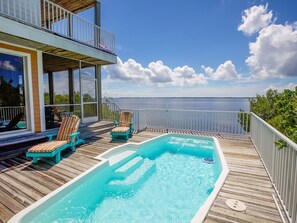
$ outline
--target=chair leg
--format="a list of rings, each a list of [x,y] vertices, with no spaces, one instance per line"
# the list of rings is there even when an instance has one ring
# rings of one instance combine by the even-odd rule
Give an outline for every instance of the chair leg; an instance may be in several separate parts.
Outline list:
[[[38,157],[33,157],[32,161],[33,163],[37,163],[38,161]]]
[[[55,157],[55,162],[58,163],[60,162],[61,156],[61,152],[58,152]]]

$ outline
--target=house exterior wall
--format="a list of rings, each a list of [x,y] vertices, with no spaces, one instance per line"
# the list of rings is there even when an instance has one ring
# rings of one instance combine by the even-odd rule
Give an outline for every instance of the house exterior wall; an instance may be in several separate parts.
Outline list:
[[[18,52],[29,54],[31,59],[30,61],[31,69],[31,79],[32,83],[31,83],[33,95],[33,101],[30,101],[30,103],[33,103],[33,111],[30,111],[31,114],[33,112],[34,119],[33,122],[34,129],[31,129],[35,132],[40,132],[41,130],[40,106],[39,87],[38,66],[38,60],[37,51],[21,47],[21,46],[10,45],[10,44],[0,42],[0,48],[1,48]]]

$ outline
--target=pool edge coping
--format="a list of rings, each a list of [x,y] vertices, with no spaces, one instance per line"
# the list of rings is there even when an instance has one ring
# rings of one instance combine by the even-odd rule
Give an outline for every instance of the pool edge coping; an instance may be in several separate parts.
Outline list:
[[[69,181],[60,187],[54,190],[40,199],[33,203],[16,214],[12,218],[11,217],[7,223],[24,223],[24,217],[32,211],[33,211],[41,205],[50,199],[62,192],[62,190],[66,189],[71,186],[75,185],[78,181],[83,179],[88,174],[94,171],[98,168],[103,168],[108,165],[109,167],[109,159],[102,157],[107,154],[115,151],[122,147],[125,147],[129,145],[133,145],[137,147],[141,145],[165,136],[168,135],[187,135],[189,134],[166,133],[159,136],[146,140],[142,142],[138,143],[129,142],[109,149],[103,153],[93,158],[101,161],[101,162],[93,166],[84,172]],[[221,147],[217,138],[213,137],[203,136],[198,137],[205,138],[210,138],[214,140],[220,159],[222,166],[222,171],[218,179],[215,184],[215,187],[202,206],[199,208],[190,223],[197,223],[203,222],[207,215],[211,207],[222,187],[229,173],[229,169],[223,153]]]

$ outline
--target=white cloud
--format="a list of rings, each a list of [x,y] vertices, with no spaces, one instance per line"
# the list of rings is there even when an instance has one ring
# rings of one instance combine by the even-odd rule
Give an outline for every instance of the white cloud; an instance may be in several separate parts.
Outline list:
[[[288,24],[284,25],[280,25],[272,24],[264,28],[260,31],[256,41],[249,44],[250,52],[250,56],[246,60],[246,64],[249,66],[252,77],[258,77],[263,78],[274,77],[297,76],[297,28],[296,23],[291,25]]]
[[[277,90],[278,92],[282,92],[285,90],[283,89],[288,89],[294,91],[297,86],[297,84],[293,83],[289,83],[289,84],[284,86],[280,85],[270,85],[269,87],[264,90],[264,92],[266,92],[271,89],[273,90]]]
[[[125,63],[118,57],[118,63],[114,65],[106,66],[104,68],[107,72],[107,78],[110,80],[118,80],[131,82],[135,83],[154,84],[161,86],[167,85],[176,86],[183,86],[187,85],[192,86],[202,84],[207,84],[207,80],[203,74],[196,73],[194,69],[186,65],[182,67],[177,67],[173,69],[167,66],[161,61],[151,62],[148,67],[144,67],[132,59],[128,59]]]
[[[202,68],[209,77],[213,80],[230,80],[239,78],[239,75],[236,70],[235,66],[232,62],[231,60],[226,60],[222,65],[221,63],[215,71],[214,70],[214,69],[210,67],[205,67],[203,64]]]
[[[267,12],[268,4],[265,5],[267,6],[262,5],[256,6],[254,6],[248,9],[244,10],[242,17],[242,24],[238,27],[238,31],[242,31],[243,33],[247,35],[251,35],[257,32],[263,28],[271,24],[273,15],[272,11]]]
[[[151,73],[150,80],[153,83],[166,83],[171,82],[173,81],[172,76],[173,76],[173,72],[169,67],[164,65],[162,61],[158,60],[160,61],[152,62],[148,65],[148,68]]]
[[[121,59],[117,57],[117,64],[104,67],[108,73],[108,77],[111,79],[116,79],[125,81],[138,82],[148,81],[150,76],[152,75],[150,70],[142,67],[142,65],[138,63],[134,60],[130,59],[123,63]]]
[[[10,63],[12,61],[0,61],[0,68],[11,71],[16,71],[16,67]]]

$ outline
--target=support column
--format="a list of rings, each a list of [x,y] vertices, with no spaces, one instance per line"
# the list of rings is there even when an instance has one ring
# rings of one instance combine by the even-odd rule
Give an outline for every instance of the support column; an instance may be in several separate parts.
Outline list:
[[[98,90],[98,119],[100,122],[101,110],[102,95],[101,76],[101,66],[97,64],[96,69],[97,88]],[[99,27],[101,27],[101,5],[100,0],[96,0],[96,1],[94,4],[94,23]],[[95,41],[96,41],[95,45],[99,47],[100,45],[100,29],[95,32]]]
[[[99,28],[99,30],[96,26],[95,28],[94,33],[95,37],[94,35],[95,44],[94,42],[95,47],[100,47],[100,35],[101,19],[101,5],[100,0],[97,0],[94,4],[94,24],[98,26]]]
[[[43,55],[42,51],[37,51],[38,65],[38,71],[39,91],[40,109],[40,122],[41,130],[42,132],[46,130],[46,126],[45,111],[44,91],[44,78],[43,61]]]
[[[71,14],[69,14],[68,21],[68,37],[71,38],[72,38],[73,32],[72,33],[73,22],[73,18]]]
[[[100,27],[101,25],[101,5],[100,0],[98,0],[93,4],[95,4],[94,7],[95,11],[94,9],[94,21],[95,19],[94,23],[98,26]]]
[[[68,71],[69,88],[69,103],[72,104],[74,104],[74,85],[73,70],[72,68],[69,68]],[[70,107],[70,112],[73,112],[74,110],[74,106],[72,105]]]
[[[49,71],[48,73],[49,89],[49,96],[51,106],[53,103],[54,105],[54,89],[53,76],[53,72]]]
[[[96,76],[97,82],[98,102],[98,119],[100,122],[101,110],[102,96],[102,92],[101,77],[101,65],[96,65]]]

